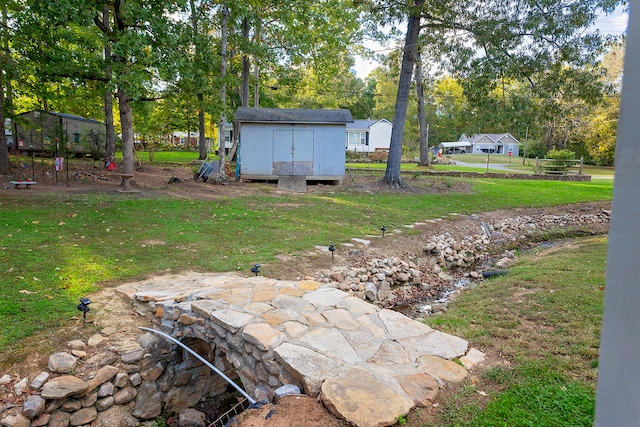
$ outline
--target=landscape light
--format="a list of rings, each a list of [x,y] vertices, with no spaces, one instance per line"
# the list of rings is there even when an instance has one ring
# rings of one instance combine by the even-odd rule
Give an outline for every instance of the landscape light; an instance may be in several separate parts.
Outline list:
[[[331,252],[332,262],[334,261],[334,253],[336,249],[336,245],[334,244],[330,244],[328,248],[329,251]]]
[[[382,232],[382,237],[384,238],[385,233],[387,228],[386,227],[384,224],[380,229]]]
[[[86,313],[90,311],[89,305],[93,302],[88,298],[85,297],[80,299],[80,303],[77,307],[78,310],[83,312],[83,326],[86,321]]]
[[[255,274],[255,276],[259,276],[257,275],[261,272],[260,271],[261,264],[255,263],[251,269],[251,272]]]

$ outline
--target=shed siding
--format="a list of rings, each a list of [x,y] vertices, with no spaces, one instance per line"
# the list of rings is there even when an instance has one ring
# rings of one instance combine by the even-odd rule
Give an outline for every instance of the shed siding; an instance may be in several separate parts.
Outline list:
[[[295,125],[260,123],[242,123],[240,137],[241,175],[249,179],[253,176],[274,177],[281,175],[303,175],[310,179],[317,177],[343,177],[345,169],[345,154],[344,145],[345,125],[322,124]],[[292,141],[295,147],[291,154],[291,145]],[[291,162],[290,166],[285,163]]]
[[[273,151],[272,147],[273,133],[273,125],[257,123],[242,123],[240,139],[241,173],[244,174],[267,175],[272,175],[273,163]]]

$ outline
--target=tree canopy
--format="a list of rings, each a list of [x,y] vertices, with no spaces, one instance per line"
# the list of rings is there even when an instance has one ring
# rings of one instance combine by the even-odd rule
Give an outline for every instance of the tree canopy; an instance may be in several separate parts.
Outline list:
[[[4,3],[0,61],[3,93],[2,112],[8,118],[32,109],[54,110],[104,121],[121,137],[125,174],[133,174],[133,134],[153,140],[176,131],[197,131],[201,135],[200,156],[205,156],[204,136],[211,136],[213,125],[243,104],[287,108],[348,108],[356,118],[385,118],[394,121],[390,154],[385,180],[393,185],[403,185],[399,171],[401,155],[419,150],[418,107],[414,89],[414,66],[419,54],[426,71],[421,85],[425,104],[423,110],[432,143],[458,139],[461,133],[507,132],[540,140],[548,147],[569,148],[601,164],[611,163],[616,131],[622,47],[590,29],[599,13],[609,13],[624,1],[458,0],[452,3],[438,0],[375,1],[327,0],[295,0],[286,4],[265,0],[236,1],[186,0],[10,0]],[[363,52],[363,37],[398,39],[398,48],[381,58],[381,66],[364,80],[354,75],[354,54]],[[3,143],[0,149],[0,173],[8,173],[8,154]],[[228,10],[225,49],[222,42],[223,11]],[[109,119],[111,95],[117,98],[115,119]],[[220,72],[223,58],[227,62],[225,74]]]

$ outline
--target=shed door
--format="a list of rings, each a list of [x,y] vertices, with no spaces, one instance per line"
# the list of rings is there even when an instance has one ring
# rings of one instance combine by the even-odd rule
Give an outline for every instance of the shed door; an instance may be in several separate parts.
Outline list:
[[[305,130],[275,129],[273,133],[273,174],[277,176],[304,176],[313,175],[314,135],[314,130]]]

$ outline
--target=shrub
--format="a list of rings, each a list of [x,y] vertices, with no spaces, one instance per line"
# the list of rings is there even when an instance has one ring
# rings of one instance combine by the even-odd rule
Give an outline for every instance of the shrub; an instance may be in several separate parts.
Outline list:
[[[575,152],[567,149],[558,150],[554,149],[547,152],[547,158],[552,159],[551,164],[556,166],[556,170],[560,170],[565,171],[574,163],[569,160],[575,160]]]

